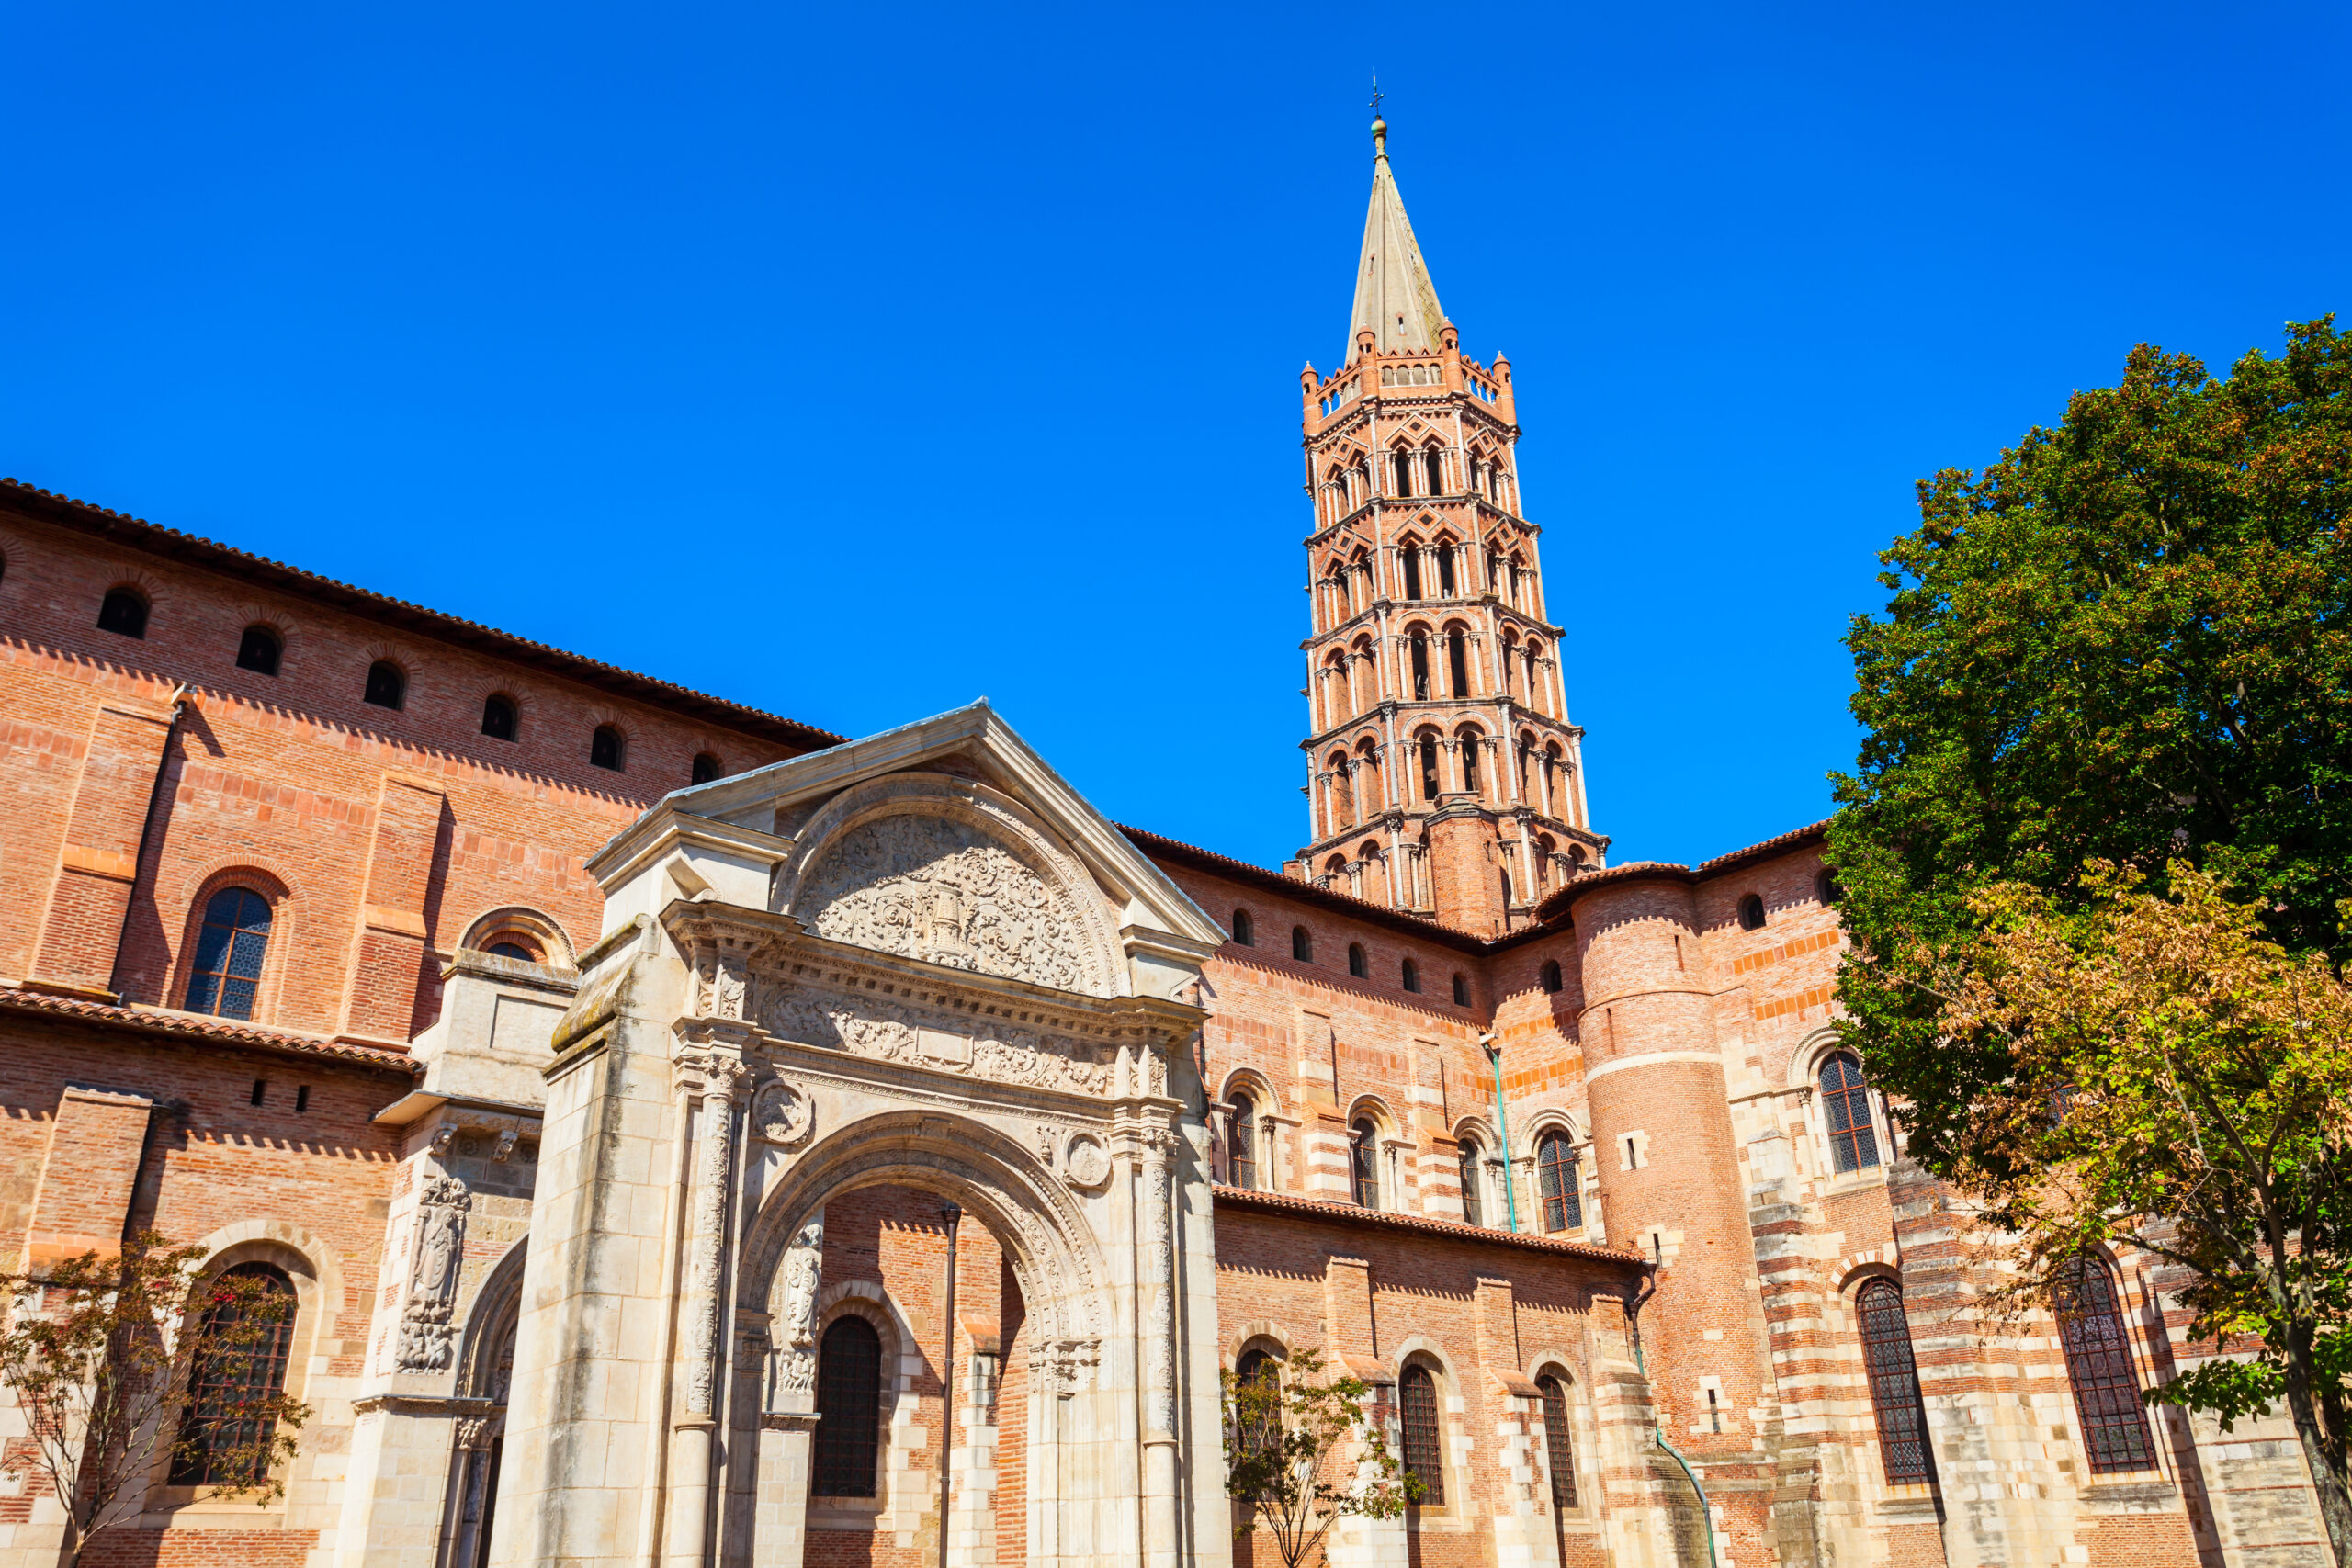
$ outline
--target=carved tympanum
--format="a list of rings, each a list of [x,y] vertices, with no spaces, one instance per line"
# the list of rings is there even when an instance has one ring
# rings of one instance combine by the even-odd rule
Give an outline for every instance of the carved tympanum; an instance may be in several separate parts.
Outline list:
[[[817,933],[828,939],[973,972],[1021,979],[1067,991],[1101,994],[1103,988],[1081,946],[1080,917],[1068,897],[1006,846],[967,821],[947,817],[903,813],[869,819],[843,832],[827,850],[796,899],[797,911]]]

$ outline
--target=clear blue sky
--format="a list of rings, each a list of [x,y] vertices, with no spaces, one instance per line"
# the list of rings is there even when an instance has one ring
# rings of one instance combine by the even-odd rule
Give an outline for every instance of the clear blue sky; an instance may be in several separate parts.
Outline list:
[[[1270,863],[1301,840],[1303,552],[1295,372],[1340,356],[1370,173],[1366,78],[1380,71],[1400,186],[1464,348],[1515,363],[1525,497],[1543,542],[1598,819],[1619,858],[1704,858],[1825,815],[1827,772],[1852,758],[1844,623],[1879,602],[1873,553],[1912,522],[1911,481],[1945,465],[1979,465],[2148,339],[2222,365],[2294,320],[2352,306],[2352,141],[2342,88],[2352,11],[2314,6],[130,6],[31,0],[0,16],[9,73],[0,295],[0,472],[851,734],[987,696],[1111,816]]]

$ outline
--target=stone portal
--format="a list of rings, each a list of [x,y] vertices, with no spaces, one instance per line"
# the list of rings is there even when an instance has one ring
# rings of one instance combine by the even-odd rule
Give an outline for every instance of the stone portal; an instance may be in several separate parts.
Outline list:
[[[873,1529],[902,1556],[948,1535],[948,1560],[1165,1567],[1229,1559],[1219,1435],[1204,1096],[1196,1079],[1199,967],[1220,931],[983,706],[669,797],[591,860],[607,895],[608,935],[582,958],[580,995],[557,1029],[489,1559],[494,1564],[737,1563],[797,1568],[807,1549],[824,1337],[848,1311],[842,1356],[890,1355],[913,1382],[954,1370],[964,1434],[988,1429],[1005,1344],[1000,1324],[917,1289],[899,1301],[876,1279],[827,1279],[826,1213],[888,1190],[923,1213],[958,1208],[1018,1303],[1020,1496],[1010,1509],[975,1480],[939,1516],[936,1450],[878,1481]]]

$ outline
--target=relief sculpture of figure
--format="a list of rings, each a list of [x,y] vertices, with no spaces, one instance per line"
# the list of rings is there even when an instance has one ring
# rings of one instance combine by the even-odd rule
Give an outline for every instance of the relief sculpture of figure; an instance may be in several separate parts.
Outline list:
[[[784,1266],[783,1296],[779,1316],[784,1348],[780,1383],[785,1390],[804,1393],[813,1389],[815,1370],[815,1307],[820,1281],[823,1233],[821,1219],[804,1224],[788,1251]]]

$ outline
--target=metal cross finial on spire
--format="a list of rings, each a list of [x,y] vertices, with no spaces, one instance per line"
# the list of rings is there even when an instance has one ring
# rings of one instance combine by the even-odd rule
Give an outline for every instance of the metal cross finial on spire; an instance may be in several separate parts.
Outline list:
[[[1378,85],[1377,75],[1375,71],[1372,76],[1373,88],[1370,105],[1374,110],[1376,118],[1381,117],[1381,107],[1385,96]]]

